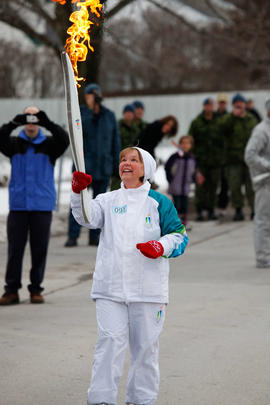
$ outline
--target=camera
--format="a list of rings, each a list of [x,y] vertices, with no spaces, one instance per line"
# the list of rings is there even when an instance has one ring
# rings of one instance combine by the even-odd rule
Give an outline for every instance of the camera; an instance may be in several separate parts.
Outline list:
[[[26,122],[29,124],[37,124],[39,120],[38,119],[35,115],[29,114],[27,114],[26,118]]]

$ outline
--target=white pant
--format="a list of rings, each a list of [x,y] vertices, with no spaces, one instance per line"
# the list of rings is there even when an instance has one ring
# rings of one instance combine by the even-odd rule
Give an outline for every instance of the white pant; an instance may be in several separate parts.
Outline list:
[[[256,256],[257,266],[260,267],[270,267],[270,212],[269,208],[270,194],[270,184],[264,184],[256,190],[255,197],[255,207],[254,230],[254,240]]]
[[[127,345],[129,339],[130,351],[130,368],[128,376],[127,387],[126,402],[138,405],[154,405],[158,396],[159,384],[159,367],[158,363],[159,347],[159,337],[162,330],[165,318],[165,304],[149,303],[120,303],[105,299],[96,299],[96,309],[98,328],[98,340],[95,350],[91,382],[88,392],[88,399],[87,404],[91,405],[104,402],[110,404],[115,405],[117,402],[118,387],[122,373]]]

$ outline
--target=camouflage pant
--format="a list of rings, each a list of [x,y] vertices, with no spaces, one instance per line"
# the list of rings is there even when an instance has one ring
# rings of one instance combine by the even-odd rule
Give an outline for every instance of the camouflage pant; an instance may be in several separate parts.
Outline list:
[[[244,206],[244,202],[242,190],[242,186],[245,185],[245,193],[250,207],[253,212],[254,204],[254,194],[250,177],[249,170],[247,166],[243,164],[239,164],[237,165],[232,165],[227,168],[227,176],[229,188],[231,196],[231,200],[233,208],[241,208]]]
[[[211,211],[215,209],[217,197],[216,193],[220,178],[220,168],[200,168],[199,170],[205,178],[205,180],[202,185],[196,184],[195,197],[195,203],[197,211],[200,211],[204,209]]]

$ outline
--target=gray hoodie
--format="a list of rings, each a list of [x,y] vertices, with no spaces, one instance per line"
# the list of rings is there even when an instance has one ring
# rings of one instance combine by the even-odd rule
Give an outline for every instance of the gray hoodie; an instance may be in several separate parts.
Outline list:
[[[249,168],[252,180],[254,190],[257,190],[261,185],[266,184],[270,184],[270,118],[268,117],[260,123],[254,127],[252,134],[250,138],[246,147],[245,154],[245,161]]]

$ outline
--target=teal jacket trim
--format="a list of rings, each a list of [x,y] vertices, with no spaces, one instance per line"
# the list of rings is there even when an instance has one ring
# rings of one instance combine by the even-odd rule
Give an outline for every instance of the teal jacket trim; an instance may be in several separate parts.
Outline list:
[[[179,256],[183,254],[187,245],[189,239],[186,234],[186,230],[184,225],[181,222],[179,218],[176,210],[171,200],[162,194],[151,189],[149,191],[149,197],[153,198],[158,204],[158,208],[160,220],[161,236],[164,236],[170,234],[174,234],[178,233],[183,235],[183,240],[176,249],[174,249],[170,257],[175,257]]]

